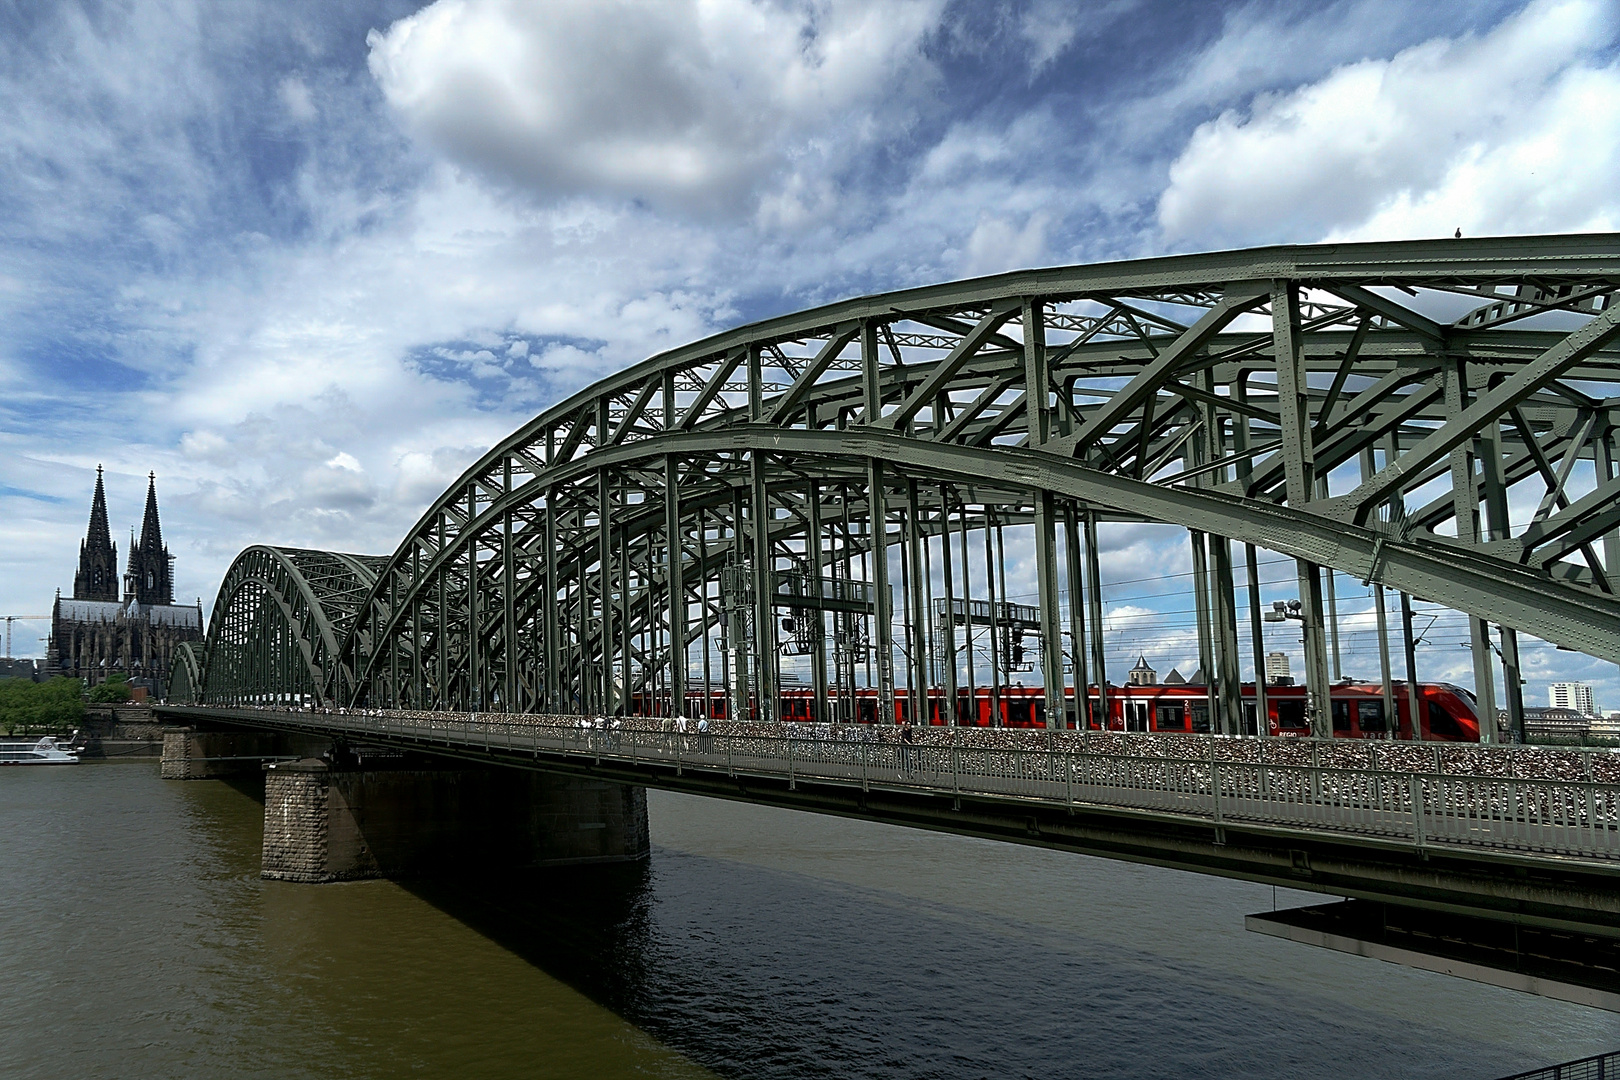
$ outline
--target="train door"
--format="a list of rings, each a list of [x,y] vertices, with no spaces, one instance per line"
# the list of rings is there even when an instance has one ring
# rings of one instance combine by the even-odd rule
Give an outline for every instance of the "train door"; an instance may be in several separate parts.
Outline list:
[[[1245,703],[1243,707],[1243,734],[1253,736],[1259,734],[1257,706],[1252,703]]]
[[[1335,736],[1349,735],[1351,731],[1351,701],[1341,700],[1331,700],[1332,729]]]
[[[1149,706],[1148,702],[1127,700],[1123,703],[1125,724],[1125,731],[1149,731]]]
[[[877,703],[875,699],[870,697],[862,697],[857,700],[857,722],[865,724],[875,724],[877,719]]]

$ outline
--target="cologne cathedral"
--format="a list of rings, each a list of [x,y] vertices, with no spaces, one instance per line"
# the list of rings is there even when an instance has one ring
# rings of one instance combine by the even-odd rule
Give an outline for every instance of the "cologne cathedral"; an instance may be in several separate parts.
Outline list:
[[[174,604],[172,557],[163,542],[155,489],[155,475],[150,476],[143,524],[138,542],[132,533],[120,600],[116,545],[111,540],[101,469],[99,465],[87,535],[81,545],[71,600],[62,597],[59,589],[53,610],[46,674],[82,678],[88,686],[102,682],[115,671],[127,675],[131,683],[161,698],[167,686],[175,651],[182,642],[201,640],[204,629],[201,607]]]

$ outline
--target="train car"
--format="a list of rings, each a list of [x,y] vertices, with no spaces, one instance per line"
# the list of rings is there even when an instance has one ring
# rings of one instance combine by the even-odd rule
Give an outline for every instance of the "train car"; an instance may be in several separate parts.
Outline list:
[[[1108,729],[1117,731],[1203,733],[1211,731],[1208,687],[1197,684],[1171,684],[1108,687]],[[965,688],[958,691],[956,721],[959,726],[1041,728],[1046,726],[1044,687],[1016,684],[996,688],[978,687],[971,696]],[[1479,722],[1473,694],[1450,683],[1419,683],[1417,718],[1423,740],[1478,742]],[[1345,682],[1331,688],[1333,735],[1342,738],[1388,738],[1391,721],[1379,685]],[[1267,686],[1265,691],[1268,733],[1274,736],[1308,736],[1304,686]],[[856,688],[852,701],[844,703],[834,694],[833,711],[848,722],[874,724],[880,720],[879,695],[873,687]],[[816,721],[812,690],[802,687],[786,687],[779,694],[779,718],[790,723]],[[685,715],[729,719],[731,699],[722,689],[705,694],[701,689],[687,693]],[[1396,738],[1411,739],[1413,721],[1410,698],[1404,682],[1394,683]],[[940,727],[950,722],[944,692],[931,690],[916,722]],[[1244,734],[1255,734],[1257,716],[1255,686],[1243,684]],[[629,711],[645,715],[662,715],[668,703],[636,694]],[[896,689],[893,722],[912,717],[911,694],[904,688]],[[1073,688],[1066,691],[1066,728],[1076,728]],[[1096,712],[1096,687],[1087,690]],[[756,718],[753,707],[745,720]]]

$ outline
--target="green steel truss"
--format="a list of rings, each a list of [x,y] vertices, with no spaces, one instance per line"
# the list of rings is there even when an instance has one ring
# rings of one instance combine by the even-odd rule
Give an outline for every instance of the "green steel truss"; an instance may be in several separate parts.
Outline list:
[[[1510,715],[1518,717],[1518,633],[1620,663],[1620,474],[1616,461],[1620,406],[1620,235],[1600,235],[1272,248],[1023,272],[854,299],[732,330],[643,361],[550,408],[490,451],[435,502],[390,557],[372,559],[258,547],[244,551],[222,585],[196,686],[218,704],[297,693],[330,703],[414,708],[578,712],[679,704],[702,679],[763,719],[775,718],[782,656],[810,656],[812,697],[825,717],[849,707],[857,679],[888,702],[899,684],[954,696],[974,670],[962,654],[974,626],[934,617],[942,604],[984,598],[988,620],[1005,619],[1002,550],[1009,529],[1033,549],[1038,591],[1033,670],[1050,699],[1104,670],[1095,523],[1120,520],[1179,524],[1191,534],[1200,649],[1220,730],[1241,727],[1234,563],[1263,548],[1297,560],[1310,716],[1327,733],[1333,570],[1470,614],[1477,682],[1488,689],[1503,663]],[[998,685],[1016,671],[1004,626],[978,626]]]

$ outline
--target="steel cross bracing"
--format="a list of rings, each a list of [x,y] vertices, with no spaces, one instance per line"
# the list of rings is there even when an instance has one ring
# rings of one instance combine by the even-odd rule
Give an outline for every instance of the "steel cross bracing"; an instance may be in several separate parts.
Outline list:
[[[394,554],[315,579],[302,568],[316,554],[249,549],[225,581],[197,676],[201,699],[223,703],[269,693],[305,693],[329,703],[500,711],[694,711],[688,693],[706,683],[760,719],[777,717],[783,645],[812,654],[810,695],[829,719],[857,678],[888,702],[899,685],[954,696],[984,674],[965,658],[968,640],[993,641],[998,627],[937,625],[932,600],[1004,600],[1004,545],[1010,532],[1034,547],[1040,621],[1035,668],[1050,700],[1103,674],[1095,533],[1097,521],[1167,522],[1190,530],[1201,648],[1220,730],[1240,729],[1239,651],[1233,563],[1259,546],[1297,560],[1312,725],[1328,734],[1330,569],[1469,614],[1482,715],[1493,715],[1499,661],[1510,715],[1519,717],[1518,634],[1620,663],[1620,479],[1616,466],[1620,376],[1620,235],[1603,235],[1274,248],[1031,271],[859,298],[731,330],[639,363],[550,408],[489,452],[434,503]],[[871,611],[839,612],[779,602],[784,574],[808,597],[842,579],[874,586]],[[991,648],[989,685],[1006,681],[1008,663]]]

